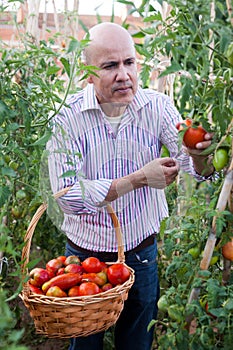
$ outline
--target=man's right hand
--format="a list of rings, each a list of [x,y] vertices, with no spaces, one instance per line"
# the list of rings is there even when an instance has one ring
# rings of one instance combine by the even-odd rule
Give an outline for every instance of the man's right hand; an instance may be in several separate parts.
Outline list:
[[[154,187],[152,188],[162,189],[171,184],[175,179],[179,171],[179,166],[176,160],[169,158],[157,158],[147,164],[139,170],[124,177],[117,179],[113,179],[111,186],[107,195],[105,199],[106,202],[110,202],[136,189],[141,188],[145,186]]]
[[[152,188],[163,189],[167,186],[171,184],[175,179],[178,174],[179,170],[179,166],[176,160],[175,159],[166,157],[167,158],[158,158],[146,164],[141,170],[142,174],[143,172],[144,177],[143,181],[145,181],[145,184]]]

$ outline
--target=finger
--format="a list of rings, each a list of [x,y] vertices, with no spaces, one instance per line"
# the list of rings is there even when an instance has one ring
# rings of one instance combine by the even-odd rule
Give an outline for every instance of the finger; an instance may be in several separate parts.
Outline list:
[[[202,141],[204,142],[200,142],[196,144],[196,149],[201,150],[199,149],[204,149],[210,146],[211,145],[211,141]]]
[[[160,158],[161,162],[160,160],[160,163],[162,166],[172,167],[177,165],[178,163],[175,159],[167,157],[163,158]]]
[[[212,139],[214,135],[214,133],[206,133],[204,136],[205,140],[207,140],[207,141]]]

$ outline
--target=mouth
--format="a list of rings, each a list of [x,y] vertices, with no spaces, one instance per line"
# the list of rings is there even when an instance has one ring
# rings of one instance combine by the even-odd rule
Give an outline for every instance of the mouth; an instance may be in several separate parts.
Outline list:
[[[125,94],[132,90],[132,86],[121,86],[113,88],[113,92],[117,92],[121,94]]]

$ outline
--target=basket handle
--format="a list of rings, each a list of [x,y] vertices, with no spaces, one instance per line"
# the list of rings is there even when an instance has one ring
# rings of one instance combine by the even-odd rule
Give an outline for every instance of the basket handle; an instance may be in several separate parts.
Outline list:
[[[123,263],[125,262],[124,248],[123,241],[123,237],[119,221],[117,216],[115,212],[110,204],[107,204],[106,208],[107,208],[108,213],[109,213],[113,223],[113,225],[115,229],[117,239],[118,247],[118,262]]]
[[[22,273],[24,279],[28,273],[27,264],[29,263],[29,259],[32,237],[34,232],[37,224],[39,220],[49,205],[46,203],[42,203],[39,207],[36,212],[32,218],[25,235],[24,240],[25,244],[22,251],[22,265],[21,269]],[[120,226],[119,221],[111,205],[107,203],[107,210],[111,217],[116,233],[118,245],[118,262],[124,263],[125,261],[124,249],[122,236],[122,232]],[[68,192],[71,187],[68,187],[61,190],[52,196],[56,199],[64,195]]]

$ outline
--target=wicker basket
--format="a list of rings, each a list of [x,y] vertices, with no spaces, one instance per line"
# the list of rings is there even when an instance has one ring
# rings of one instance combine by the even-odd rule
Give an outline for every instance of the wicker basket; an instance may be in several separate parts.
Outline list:
[[[119,317],[124,305],[124,301],[127,299],[129,291],[134,282],[134,271],[125,264],[125,259],[123,246],[122,235],[118,219],[111,206],[108,204],[107,209],[112,219],[117,236],[118,248],[118,261],[124,264],[130,269],[130,278],[123,284],[106,291],[93,296],[71,297],[59,298],[36,294],[31,293],[29,287],[28,282],[23,282],[23,287],[20,296],[34,321],[35,328],[37,333],[52,338],[67,338],[85,336],[106,330],[115,323]],[[28,274],[27,263],[28,265],[32,237],[37,224],[47,207],[47,203],[43,203],[37,210],[30,223],[24,239],[25,243],[22,253],[22,261],[23,281],[25,281]],[[65,189],[54,195],[55,199],[66,193],[69,189]],[[107,262],[108,266],[116,262]]]

